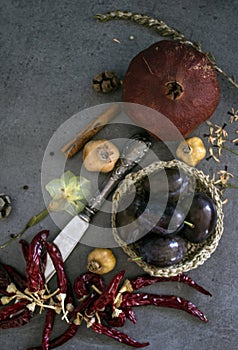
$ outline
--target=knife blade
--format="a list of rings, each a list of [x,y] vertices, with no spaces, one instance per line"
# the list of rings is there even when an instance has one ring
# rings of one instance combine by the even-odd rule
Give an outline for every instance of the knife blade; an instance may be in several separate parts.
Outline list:
[[[150,136],[145,133],[136,135],[129,139],[128,140],[122,150],[120,158],[116,164],[109,179],[103,187],[101,191],[98,191],[85,207],[83,212],[73,218],[69,222],[61,231],[52,243],[57,245],[61,252],[63,260],[65,261],[74,249],[88,228],[93,217],[98,211],[108,196],[118,184],[133,167],[141,161],[151,146]],[[47,257],[45,275],[46,283],[53,277],[55,270],[53,263],[48,254]]]

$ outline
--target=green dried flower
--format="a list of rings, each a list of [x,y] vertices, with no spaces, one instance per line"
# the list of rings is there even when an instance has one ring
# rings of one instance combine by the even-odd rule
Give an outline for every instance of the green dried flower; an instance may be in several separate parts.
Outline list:
[[[31,227],[37,224],[50,214],[49,212],[61,211],[65,211],[74,216],[83,210],[85,205],[83,200],[88,197],[90,193],[90,182],[86,179],[80,176],[75,176],[71,171],[67,171],[58,179],[54,179],[48,183],[45,187],[48,192],[52,198],[49,204],[49,206],[39,213],[31,218],[23,229],[19,233],[14,235],[7,241],[0,246],[0,248],[4,248],[15,240],[19,238]]]
[[[76,215],[83,210],[84,206],[83,200],[89,196],[90,192],[90,182],[86,179],[82,177],[74,175],[71,171],[67,171],[58,179],[54,179],[48,183],[45,187],[48,192],[52,198],[48,208],[51,211],[60,211],[64,210],[73,216]]]

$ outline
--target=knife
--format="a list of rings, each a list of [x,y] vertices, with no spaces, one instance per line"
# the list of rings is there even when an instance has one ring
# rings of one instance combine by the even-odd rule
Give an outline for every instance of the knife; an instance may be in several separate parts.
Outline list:
[[[84,209],[83,212],[71,219],[58,235],[53,242],[60,250],[64,262],[74,249],[88,228],[91,221],[94,216],[98,211],[108,196],[118,184],[133,167],[141,161],[151,146],[151,141],[149,135],[146,133],[141,133],[134,136],[128,140],[122,150],[120,158],[117,162],[109,179],[103,187],[101,191],[97,191],[94,197],[92,197]],[[55,273],[55,268],[48,254],[47,256],[45,275],[46,282],[48,282]]]

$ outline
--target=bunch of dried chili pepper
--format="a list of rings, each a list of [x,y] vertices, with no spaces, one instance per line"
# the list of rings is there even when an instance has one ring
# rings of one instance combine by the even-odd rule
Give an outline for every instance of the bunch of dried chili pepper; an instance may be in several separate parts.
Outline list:
[[[212,295],[185,274],[167,278],[162,277],[140,276],[134,279],[127,280],[119,287],[126,271],[121,271],[113,277],[109,284],[105,287],[101,276],[88,272],[77,277],[74,283],[74,291],[78,299],[78,303],[70,316],[71,323],[63,335],[54,339],[49,342],[50,349],[55,348],[65,343],[75,335],[82,322],[86,322],[87,326],[97,333],[109,336],[122,343],[138,348],[148,346],[149,342],[140,343],[116,328],[125,326],[126,318],[136,323],[136,318],[132,308],[136,306],[152,305],[179,309],[183,310],[207,323],[207,317],[191,302],[180,297],[172,295],[160,295],[138,292],[139,289],[157,282],[175,281],[184,283],[194,288],[205,295]],[[41,350],[41,346],[27,350]]]
[[[1,297],[0,320],[0,329],[23,326],[30,321],[37,309],[41,312],[46,311],[45,323],[43,332],[41,345],[27,350],[53,349],[65,343],[75,336],[82,322],[86,322],[87,326],[97,333],[107,335],[122,343],[138,348],[148,346],[148,342],[140,343],[116,328],[124,326],[127,319],[136,324],[136,317],[132,307],[150,305],[180,309],[191,314],[207,323],[207,317],[191,302],[175,295],[162,295],[140,292],[140,288],[159,282],[173,281],[185,283],[206,295],[212,295],[185,274],[172,277],[153,277],[146,275],[124,280],[125,271],[121,271],[114,276],[106,287],[100,275],[89,272],[82,274],[76,278],[72,287],[66,275],[62,256],[57,246],[47,241],[49,231],[40,231],[33,239],[29,245],[26,241],[21,241],[23,255],[26,261],[26,278],[22,277],[13,267],[5,264],[0,264],[0,293]],[[58,287],[52,294],[46,285],[44,275],[46,263],[46,252],[50,256],[56,270]],[[54,339],[50,339],[57,312],[61,315],[61,319],[69,323],[68,327],[64,333]]]
[[[21,240],[22,250],[26,263],[26,278],[22,277],[12,266],[4,264],[0,264],[0,283],[1,305],[3,306],[0,310],[0,328],[10,328],[22,326],[30,321],[37,309],[41,313],[47,310],[41,348],[44,349],[49,349],[49,344],[50,334],[52,330],[56,313],[62,314],[62,317],[68,321],[67,314],[72,311],[73,305],[72,293],[70,293],[70,283],[67,278],[65,271],[62,257],[58,248],[52,243],[47,242],[49,231],[43,230],[34,237],[29,245],[26,241]],[[45,282],[46,253],[48,253],[54,264],[58,279],[58,287],[52,294]]]

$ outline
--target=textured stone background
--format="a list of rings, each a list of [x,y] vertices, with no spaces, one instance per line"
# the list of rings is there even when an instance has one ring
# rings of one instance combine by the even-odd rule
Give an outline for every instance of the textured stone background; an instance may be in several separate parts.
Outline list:
[[[11,232],[16,233],[22,228],[28,219],[45,207],[41,186],[41,165],[45,150],[52,135],[66,120],[79,111],[103,103],[120,101],[121,91],[106,95],[96,94],[91,87],[91,79],[93,75],[106,69],[115,70],[122,78],[130,61],[135,54],[161,38],[154,31],[126,21],[112,21],[105,24],[98,23],[92,18],[96,14],[118,9],[147,14],[163,20],[181,31],[192,41],[200,41],[204,49],[213,53],[219,65],[230,75],[237,75],[238,45],[237,24],[238,0],[194,1],[151,1],[121,1],[43,0],[0,0],[0,139],[1,143],[0,162],[0,191],[11,195],[14,210],[8,220],[0,223],[1,241],[5,241]],[[213,298],[206,297],[187,287],[169,284],[154,285],[146,290],[157,293],[177,294],[189,299],[199,306],[206,314],[210,321],[207,325],[180,311],[148,307],[135,310],[138,320],[136,327],[128,322],[122,330],[141,341],[150,341],[149,349],[179,350],[224,349],[236,350],[238,341],[237,274],[237,190],[227,190],[229,200],[225,207],[224,234],[214,255],[202,266],[190,272],[190,276],[212,292]],[[0,331],[1,349],[24,349],[40,343],[44,318],[39,314],[24,328]],[[128,348],[104,336],[97,335],[83,325],[76,337],[60,349],[124,349]],[[238,91],[219,75],[221,87],[221,101],[211,120],[222,125],[228,118],[227,112],[233,107],[238,109]],[[81,245],[76,249],[67,262],[67,269],[72,280],[81,272],[85,271],[86,257],[91,247]],[[234,181],[237,185],[237,158],[225,151],[220,164],[205,160],[198,166],[209,174],[228,165],[228,169],[235,175]],[[0,251],[0,259],[16,267],[24,273],[24,263],[18,242],[16,242],[6,249]],[[141,270],[133,264],[127,263],[126,257],[119,248],[114,251],[118,260],[116,271],[126,268],[128,276],[140,275]],[[53,238],[58,232],[58,228],[50,217],[36,227],[28,231],[25,237],[29,242],[34,234],[42,228],[49,229]],[[209,130],[204,123],[194,134],[201,136]],[[57,321],[54,332],[55,336],[61,333],[64,325]],[[120,44],[115,42],[113,38],[120,39]],[[134,40],[130,40],[130,36],[134,36]]]

